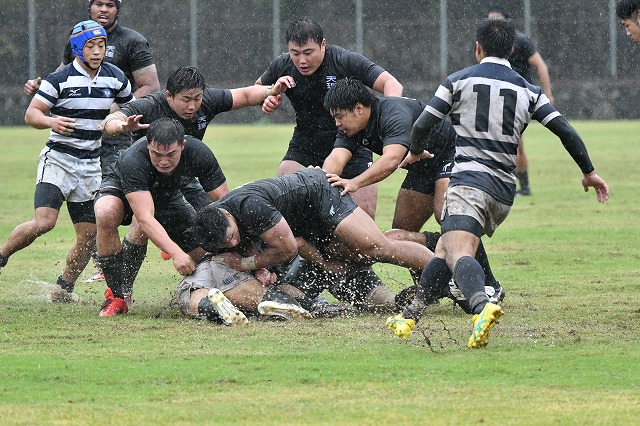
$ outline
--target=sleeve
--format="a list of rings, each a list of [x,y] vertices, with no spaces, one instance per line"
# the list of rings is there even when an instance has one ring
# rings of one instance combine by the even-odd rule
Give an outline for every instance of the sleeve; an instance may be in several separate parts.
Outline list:
[[[361,81],[368,87],[372,88],[377,79],[385,70],[361,54],[356,52],[345,51],[341,52],[339,62],[344,68],[344,72],[346,76],[355,78]]]
[[[115,103],[120,107],[122,107],[129,102],[135,99],[132,93],[132,89],[131,84],[123,73],[119,78],[121,85],[120,89],[114,100]]]
[[[450,112],[453,104],[453,86],[449,79],[445,79],[439,87],[434,95],[425,108],[426,111],[439,118],[442,119]]]
[[[260,235],[272,228],[283,218],[282,214],[273,206],[262,199],[255,197],[247,197],[243,203],[241,210],[246,217],[244,221],[250,233],[254,235]]]
[[[152,55],[149,44],[145,37],[135,31],[131,31],[136,35],[132,39],[128,49],[129,66],[132,73],[133,72],[154,64],[153,56]]]
[[[408,149],[410,145],[410,137],[414,121],[410,112],[403,108],[395,108],[389,110],[389,112],[386,116],[381,132],[383,147],[394,144],[402,145]]]
[[[118,172],[123,193],[126,194],[134,192],[150,192],[149,183],[149,174],[145,170],[145,164],[149,167],[154,167],[149,163],[140,161],[140,155],[139,151],[129,151],[128,155],[121,155],[118,165]],[[121,172],[126,169],[126,173]]]
[[[128,117],[132,115],[143,115],[142,123],[149,124],[154,118],[152,113],[155,103],[155,99],[153,94],[151,94],[138,99],[136,99],[121,107],[120,112]]]
[[[334,148],[344,148],[349,150],[352,154],[357,151],[360,145],[358,138],[351,138],[346,135],[343,131],[339,130],[337,134],[336,139],[334,144]]]
[[[231,111],[233,106],[233,97],[230,89],[220,89],[206,88],[203,97],[202,107],[208,119],[212,119],[216,115],[222,112]]]
[[[268,85],[275,84],[276,81],[285,74],[287,64],[290,60],[290,56],[289,53],[284,53],[278,57],[271,62],[268,67],[263,73],[260,77],[260,81],[261,81],[263,85]]]
[[[520,40],[520,44],[519,49],[521,50],[520,54],[522,55],[524,59],[528,60],[528,58],[529,58],[537,52],[537,50],[535,46],[531,40],[525,35],[523,34]]]
[[[192,160],[195,165],[193,169],[195,175],[198,179],[205,192],[210,192],[226,182],[226,178],[220,166],[218,161],[212,151],[202,142],[192,137],[186,137],[187,144],[192,144],[193,150],[190,155],[192,155]]]
[[[42,102],[50,108],[55,105],[59,97],[59,86],[53,82],[54,81],[49,79],[50,75],[43,79],[39,88],[36,93],[35,98]]]

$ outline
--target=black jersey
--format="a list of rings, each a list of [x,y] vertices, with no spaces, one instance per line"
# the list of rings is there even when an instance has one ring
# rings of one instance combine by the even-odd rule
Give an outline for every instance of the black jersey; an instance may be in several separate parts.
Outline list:
[[[164,93],[156,93],[148,95],[127,104],[119,111],[127,116],[136,115],[143,115],[140,122],[144,124],[149,124],[158,119],[164,117],[176,119],[181,122],[185,130],[185,134],[190,135],[202,141],[208,124],[218,113],[230,111],[233,106],[233,98],[230,89],[212,89],[208,88],[204,90],[201,107],[197,110],[192,119],[188,120],[181,119],[171,108]],[[143,137],[146,133],[146,129],[135,133],[136,138]]]
[[[532,67],[528,59],[537,52],[537,51],[532,41],[523,33],[519,31],[516,31],[516,35],[514,41],[514,50],[509,60],[513,69],[526,79],[527,81],[532,82]]]
[[[189,183],[196,177],[206,192],[212,191],[225,183],[226,179],[213,153],[203,142],[190,136],[185,136],[186,143],[178,165],[170,175],[161,174],[151,163],[146,137],[137,141],[129,148],[121,152],[117,161],[107,169],[104,179],[111,182],[115,181],[120,183],[120,188],[125,195],[132,192],[147,191],[151,193],[155,203],[160,204],[173,198]]]
[[[349,195],[340,196],[341,188],[332,187],[327,180],[323,170],[306,168],[280,177],[264,179],[248,183],[231,191],[214,204],[218,207],[228,211],[235,218],[241,237],[240,251],[260,241],[260,235],[273,227],[284,217],[295,236],[300,236],[315,242],[330,235],[342,219],[350,214],[357,207]]]
[[[352,77],[361,81],[371,89],[376,80],[385,70],[359,53],[348,51],[341,47],[333,45],[326,45],[325,55],[322,63],[316,72],[309,76],[302,75],[295,66],[288,53],[284,53],[274,60],[260,78],[261,82],[266,85],[274,84],[281,76],[292,76],[296,83],[295,87],[288,89],[285,93],[290,100],[296,115],[296,132],[308,137],[312,142],[314,137],[323,137],[335,135],[336,131],[335,121],[324,107],[323,103],[326,92],[334,85],[337,80],[347,77]],[[325,146],[320,148],[326,150]]]
[[[133,76],[133,72],[143,68],[154,64],[153,57],[150,50],[149,44],[145,37],[133,30],[117,24],[114,29],[107,33],[107,44],[105,61],[114,64],[123,71],[131,83],[133,93],[137,90]],[[64,52],[63,63],[67,64],[73,61],[74,57],[68,42]]]
[[[339,131],[334,146],[347,149],[353,153],[360,147],[364,147],[381,156],[386,145],[398,144],[404,146],[408,151],[410,147],[411,133],[413,124],[424,110],[424,106],[417,100],[403,97],[375,97],[371,107],[371,114],[367,126],[361,131],[352,137],[347,136],[344,132]],[[438,123],[432,131],[425,148],[434,154],[434,158],[420,161],[407,166],[407,170],[421,170],[425,173],[438,173],[439,171],[432,167],[442,157],[451,155],[455,150],[455,142],[456,134],[449,120],[445,119]]]

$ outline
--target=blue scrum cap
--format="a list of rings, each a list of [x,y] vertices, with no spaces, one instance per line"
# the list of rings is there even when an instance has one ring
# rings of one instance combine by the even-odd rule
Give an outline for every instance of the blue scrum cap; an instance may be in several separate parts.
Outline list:
[[[82,52],[85,45],[88,41],[97,38],[106,38],[107,34],[104,28],[96,22],[91,20],[86,20],[76,24],[71,31],[70,42],[73,54],[81,57],[83,56]]]

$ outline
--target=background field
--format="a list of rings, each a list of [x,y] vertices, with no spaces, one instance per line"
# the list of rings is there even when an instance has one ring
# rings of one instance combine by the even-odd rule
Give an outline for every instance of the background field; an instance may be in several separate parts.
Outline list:
[[[72,239],[72,227],[64,209],[58,227],[25,250],[13,256],[0,277],[0,424],[392,424],[636,424],[640,411],[640,380],[638,330],[640,315],[640,198],[638,194],[639,122],[576,122],[599,173],[611,185],[611,200],[599,206],[593,192],[583,193],[578,169],[555,137],[536,124],[526,132],[533,196],[518,199],[506,223],[485,243],[495,272],[507,290],[504,308],[507,314],[494,330],[487,350],[471,351],[464,347],[470,331],[470,318],[446,301],[431,309],[409,341],[399,342],[384,329],[384,316],[364,315],[355,318],[284,323],[255,321],[243,328],[229,328],[183,318],[171,301],[178,278],[170,262],[163,262],[152,245],[134,290],[135,303],[129,314],[109,319],[97,317],[105,285],[78,283],[76,290],[84,302],[72,305],[53,305],[46,300],[47,283],[54,283]],[[211,126],[205,141],[213,148],[232,186],[274,174],[289,138],[292,126],[257,125],[253,126]],[[25,128],[0,128],[0,237],[3,241],[15,225],[31,218],[35,167],[47,133]],[[390,226],[395,197],[402,175],[401,171],[381,185],[377,222],[384,230]],[[378,267],[381,276],[395,290],[408,284],[408,274],[392,267]]]

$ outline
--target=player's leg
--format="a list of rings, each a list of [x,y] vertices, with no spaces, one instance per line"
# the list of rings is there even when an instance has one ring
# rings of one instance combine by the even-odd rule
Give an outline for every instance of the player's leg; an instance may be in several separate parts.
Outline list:
[[[123,262],[120,239],[118,229],[125,220],[126,211],[122,193],[115,189],[112,191],[102,188],[95,201],[94,206],[97,229],[96,244],[99,263],[102,267],[106,282],[109,288],[105,293],[106,300],[100,311],[100,316],[112,316],[129,311],[124,299],[123,284]]]
[[[352,251],[375,261],[394,264],[416,270],[422,270],[433,255],[425,246],[409,241],[394,241],[385,237],[371,217],[360,208],[356,208],[353,212],[342,220],[333,232],[335,236]]]
[[[376,184],[372,184],[361,188],[352,195],[354,202],[367,213],[370,217],[375,218],[375,215],[377,203],[377,193],[378,193]]]
[[[280,176],[292,173],[306,167],[296,161],[290,160],[282,160],[279,167],[277,172],[277,176]]]
[[[65,198],[60,188],[55,185],[48,183],[38,183],[35,188],[34,203],[34,215],[33,219],[16,226],[0,249],[0,267],[4,266],[11,255],[20,250],[32,244],[35,239],[48,232],[54,228],[58,218],[60,209]]]
[[[433,215],[434,197],[429,195],[423,194],[417,191],[401,188],[398,192],[394,215],[392,223],[392,228],[418,232],[426,222]]]

